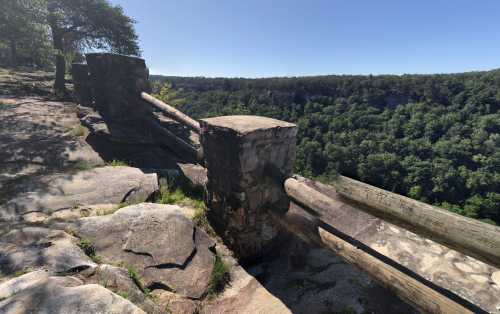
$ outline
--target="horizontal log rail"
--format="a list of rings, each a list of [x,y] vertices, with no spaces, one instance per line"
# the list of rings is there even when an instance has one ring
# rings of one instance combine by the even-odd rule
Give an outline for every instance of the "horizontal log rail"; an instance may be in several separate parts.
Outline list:
[[[180,156],[186,156],[190,160],[195,160],[199,163],[203,165],[204,161],[203,151],[201,147],[197,148],[186,142],[166,128],[161,126],[156,119],[151,117],[146,119],[149,125],[156,132],[160,135],[158,138],[158,142],[166,146],[172,150]]]
[[[296,208],[284,214],[271,210],[270,215],[274,221],[286,229],[298,236],[306,242],[313,243],[329,248],[348,262],[366,272],[379,283],[395,293],[400,298],[425,313],[439,313],[443,314],[460,313],[470,313],[485,312],[461,298],[461,304],[457,302],[432,287],[432,283],[426,284],[424,279],[417,276],[412,276],[385,262],[363,248],[347,241],[323,227],[317,218],[313,216],[301,209]]]
[[[166,114],[171,118],[176,121],[186,126],[191,129],[195,132],[199,134],[200,132],[200,126],[199,122],[195,120],[173,107],[154,97],[147,93],[143,92],[141,94],[142,99],[146,101]]]
[[[332,183],[338,194],[366,206],[359,206],[359,208],[385,220],[400,225],[409,230],[470,256],[474,257],[495,267],[500,267],[500,228],[495,226],[462,216],[437,207],[433,206],[342,176],[338,176]],[[319,219],[333,209],[334,200],[295,178],[289,178],[284,183],[285,193],[294,200],[310,209],[317,214]]]

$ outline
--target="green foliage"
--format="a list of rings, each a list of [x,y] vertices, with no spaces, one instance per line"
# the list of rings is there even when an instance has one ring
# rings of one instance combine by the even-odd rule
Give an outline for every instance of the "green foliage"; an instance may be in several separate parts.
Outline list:
[[[185,190],[179,187],[174,188],[170,188],[166,186],[161,186],[159,195],[156,200],[157,203],[164,204],[175,204],[177,205],[191,207],[195,209],[192,219],[195,225],[199,227],[212,236],[216,236],[216,234],[209,222],[206,215],[206,208],[204,203],[199,194],[196,193],[196,192]]]
[[[129,299],[129,295],[128,292],[124,291],[118,291],[115,293],[125,299]]]
[[[109,166],[115,167],[124,166],[128,166],[128,164],[124,161],[114,159],[110,162],[106,164]]]
[[[158,197],[156,202],[162,204],[174,204],[184,206],[188,206],[193,207],[196,209],[204,209],[204,204],[202,200],[194,198],[192,195],[187,195],[182,189],[178,187],[172,190],[167,187],[163,186],[160,189],[160,193]]]
[[[136,285],[143,291],[145,291],[145,288],[144,288],[137,271],[133,265],[128,265],[127,268],[129,276]]]
[[[166,103],[170,105],[175,107],[184,103],[185,99],[179,97],[178,95],[178,91],[175,90],[169,82],[165,82],[167,83],[161,84],[157,83],[153,88],[157,90],[157,93],[153,94],[153,96]]]
[[[115,52],[124,54],[139,55],[139,50],[137,40],[137,36],[133,28],[134,20],[124,15],[123,9],[119,6],[113,6],[108,0],[46,0],[47,10],[47,21],[51,28],[52,32],[63,37],[63,53],[79,49],[92,48],[109,50]]]
[[[84,171],[89,170],[95,167],[84,160],[77,160],[77,161],[71,164],[70,165],[68,170],[69,172],[73,172]]]
[[[196,118],[233,114],[255,114],[293,122],[298,125],[296,173],[326,181],[339,173],[400,194],[443,207],[466,216],[500,224],[500,69],[494,71],[444,75],[364,76],[330,76],[295,78],[245,79],[162,77],[152,77],[157,87],[166,82],[176,92],[176,96],[185,100],[177,107],[187,114]]]
[[[94,262],[98,264],[102,262],[102,257],[96,254],[96,251],[94,246],[90,240],[86,239],[81,239],[78,244],[79,247],[83,250],[85,254],[91,258]]]
[[[0,50],[5,50],[10,60],[0,60],[2,62],[15,66],[21,64],[32,65],[36,65],[40,67],[46,67],[52,63],[51,56],[52,52],[52,48],[50,44],[48,28],[43,17],[46,15],[46,2],[43,0],[0,0],[0,31]]]
[[[95,255],[95,249],[91,241],[87,239],[81,239],[78,244],[78,245],[84,252],[87,256]]]
[[[17,271],[13,274],[14,277],[18,277],[33,271],[34,270],[30,267],[27,267]]]
[[[230,271],[229,267],[223,260],[219,254],[216,254],[215,257],[214,266],[210,278],[208,293],[209,296],[212,297],[218,294],[224,290],[225,286],[229,283],[230,279]]]
[[[157,295],[154,295],[150,289],[146,288],[145,288],[143,292],[146,298],[147,298],[153,301],[153,302],[157,302],[158,300],[158,299]]]

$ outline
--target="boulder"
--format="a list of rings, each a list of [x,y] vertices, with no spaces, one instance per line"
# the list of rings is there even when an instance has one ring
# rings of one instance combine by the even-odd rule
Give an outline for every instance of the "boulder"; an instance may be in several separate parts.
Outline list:
[[[0,207],[0,219],[9,220],[19,219],[21,215],[33,212],[40,212],[49,214],[59,210],[78,207],[80,205],[88,205],[108,203],[118,204],[124,202],[135,203],[144,201],[151,197],[158,189],[158,179],[155,173],[145,173],[139,169],[130,167],[113,167],[107,166],[79,172],[75,174],[62,174],[45,176],[39,180],[32,190],[20,194]]]
[[[82,218],[75,223],[75,231],[79,236],[92,242],[98,255],[102,256],[104,262],[131,266],[136,269],[141,278],[142,284],[150,289],[160,288],[173,291],[189,298],[201,298],[207,291],[214,262],[214,255],[211,250],[215,245],[203,230],[195,227],[192,221],[185,217],[179,207],[175,205],[164,205],[148,203],[142,203],[125,207],[117,211],[112,215]]]
[[[20,291],[33,287],[40,284],[43,281],[50,277],[50,272],[47,270],[37,270],[11,279],[7,281],[0,284],[0,300],[8,298]]]
[[[52,313],[56,314],[89,313],[120,313],[141,314],[146,313],[129,301],[101,286],[96,284],[83,285],[82,281],[73,277],[50,277],[46,278],[41,278],[0,302],[0,312],[8,314],[33,313]],[[10,287],[14,285],[10,282],[5,282],[1,287]],[[20,277],[12,280],[21,280],[24,278]]]
[[[6,275],[10,275],[19,272],[25,271],[29,269],[42,268],[56,272],[63,273],[90,268],[98,266],[77,246],[78,239],[60,230],[51,230],[46,228],[34,227],[26,227],[19,229],[15,229],[0,237],[0,271]]]
[[[85,279],[85,283],[94,283],[99,284],[116,293],[122,295],[126,295],[128,300],[129,300],[146,312],[150,314],[165,313],[158,305],[145,295],[131,278],[127,270],[123,268],[105,264],[102,264],[97,267],[92,275]]]
[[[157,303],[163,308],[168,309],[169,313],[182,314],[199,314],[200,312],[199,305],[197,301],[186,298],[174,293],[168,291],[162,290],[155,290],[154,294],[157,300]]]

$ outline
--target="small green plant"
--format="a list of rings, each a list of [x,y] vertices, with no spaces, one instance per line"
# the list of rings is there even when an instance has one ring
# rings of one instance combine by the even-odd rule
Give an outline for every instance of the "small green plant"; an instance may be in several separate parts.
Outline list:
[[[17,271],[13,274],[14,277],[18,277],[33,271],[34,270],[30,267],[27,267]]]
[[[203,228],[209,227],[209,224],[208,219],[207,219],[205,210],[202,208],[196,208],[195,212],[192,219],[196,226]]]
[[[209,222],[206,215],[206,209],[205,205],[203,201],[199,195],[193,193],[185,192],[179,188],[172,190],[165,186],[161,186],[159,196],[157,197],[156,202],[162,204],[174,204],[182,206],[187,206],[196,209],[192,218],[195,225],[201,228],[210,235],[215,236],[216,234]]]
[[[117,294],[123,298],[125,299],[129,299],[129,295],[128,292],[124,291],[117,291],[116,294]]]
[[[143,292],[144,292],[145,297],[151,300],[156,303],[158,300],[158,299],[157,295],[154,295],[150,289],[146,288],[145,288]]]
[[[81,239],[78,244],[79,247],[83,250],[85,254],[91,258],[93,262],[98,263],[98,264],[102,262],[102,257],[96,254],[96,251],[94,246],[90,240],[86,239]]]
[[[171,190],[167,187],[163,186],[160,188],[160,192],[156,202],[162,204],[175,204],[183,206],[190,206],[196,209],[204,209],[204,204],[201,199],[197,199],[185,193],[182,189],[178,188]]]
[[[212,297],[218,294],[223,291],[226,285],[230,280],[230,272],[229,267],[223,260],[221,256],[217,253],[215,256],[214,266],[210,277],[210,281],[208,291],[208,296]]]
[[[124,161],[119,160],[115,159],[114,159],[110,162],[106,164],[109,166],[115,167],[122,166],[128,166],[128,164]]]
[[[70,165],[70,170],[77,171],[85,171],[93,168],[95,167],[91,165],[87,162],[83,160],[79,160]]]
[[[127,268],[129,276],[136,285],[143,291],[145,291],[145,290],[141,281],[138,274],[137,270],[131,265],[130,264]]]
[[[98,208],[96,211],[96,215],[99,216],[109,215],[114,213],[119,209],[124,207],[128,205],[127,203],[121,203],[117,205],[117,206],[109,208]],[[126,204],[123,206],[121,205]]]
[[[95,255],[95,248],[89,239],[81,239],[78,244],[78,245],[84,252],[87,256]]]
[[[65,229],[65,232],[70,235],[76,237],[77,233],[76,232],[73,228],[69,227]]]
[[[90,256],[90,257],[94,263],[99,264],[103,263],[102,262],[102,257],[99,255],[94,255]]]

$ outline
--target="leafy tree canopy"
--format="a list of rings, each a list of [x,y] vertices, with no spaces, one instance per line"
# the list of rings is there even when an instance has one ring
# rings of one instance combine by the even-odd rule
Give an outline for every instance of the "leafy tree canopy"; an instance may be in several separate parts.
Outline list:
[[[409,197],[440,206],[463,215],[500,225],[500,70],[444,75],[362,76],[326,76],[295,78],[242,79],[212,78],[152,77],[154,82],[167,82],[180,110],[197,118],[230,114],[257,114],[297,123],[299,128],[296,171],[310,177],[328,179],[339,173]]]

